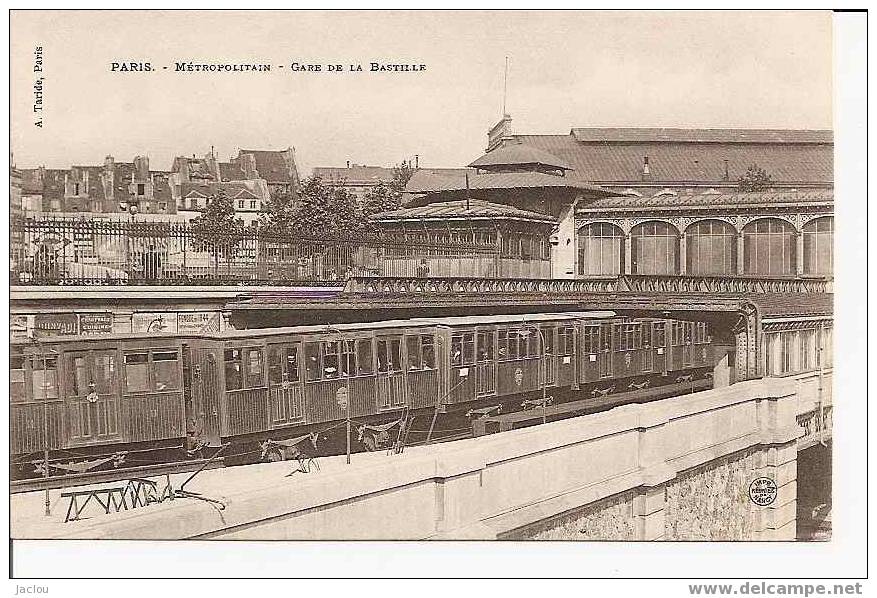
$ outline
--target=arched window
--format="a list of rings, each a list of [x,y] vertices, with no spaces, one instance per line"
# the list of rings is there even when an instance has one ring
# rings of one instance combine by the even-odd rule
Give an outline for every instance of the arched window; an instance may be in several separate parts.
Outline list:
[[[591,223],[579,229],[578,240],[578,275],[614,275],[622,273],[624,260],[624,250],[623,233],[621,229],[608,223]]]
[[[667,222],[650,221],[635,226],[631,231],[631,260],[632,274],[676,274],[678,270],[678,236],[675,228]]]
[[[729,275],[736,274],[736,265],[737,239],[736,230],[730,224],[716,220],[704,220],[690,225],[686,230],[686,247],[687,273],[693,275],[707,276],[712,275]]]
[[[831,276],[833,272],[833,217],[827,216],[818,218],[807,223],[803,228],[803,270],[805,274],[827,276]]]
[[[751,222],[743,228],[744,251],[744,270],[745,274],[768,275],[791,275],[795,274],[796,254],[796,235],[792,225],[782,220],[771,218],[763,218]]]

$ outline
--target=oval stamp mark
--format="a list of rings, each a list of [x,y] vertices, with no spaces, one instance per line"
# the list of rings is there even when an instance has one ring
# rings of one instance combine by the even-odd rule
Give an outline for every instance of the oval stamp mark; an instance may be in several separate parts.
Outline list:
[[[749,497],[751,502],[759,506],[768,506],[776,500],[778,490],[776,483],[772,478],[764,477],[758,477],[752,481],[749,487]]]

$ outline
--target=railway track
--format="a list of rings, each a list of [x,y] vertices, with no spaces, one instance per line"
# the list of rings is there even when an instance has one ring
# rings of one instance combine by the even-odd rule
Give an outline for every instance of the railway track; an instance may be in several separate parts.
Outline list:
[[[211,459],[191,460],[162,464],[88,472],[22,480],[14,480],[10,482],[10,489],[12,494],[16,494],[49,489],[69,488],[133,478],[146,478],[172,474],[192,472],[202,468],[207,469],[219,468],[224,466],[223,459]]]
[[[225,458],[191,460],[127,468],[119,468],[100,471],[12,481],[10,485],[12,494],[16,494],[49,489],[68,488],[135,478],[147,478],[170,474],[194,472],[199,469],[217,469],[225,466]],[[555,421],[609,410],[626,404],[650,402],[681,394],[703,390],[711,384],[706,380],[699,380],[690,383],[670,385],[639,391],[623,393],[588,399],[588,407],[574,410],[567,413],[556,412],[551,414],[548,421]],[[435,444],[473,438],[472,430],[461,432],[454,430],[447,434],[442,434],[442,430],[438,429],[430,442],[426,442],[426,429],[418,432],[424,438],[411,438],[406,446],[411,447]],[[534,409],[530,411],[513,412],[496,417],[490,417],[485,419],[501,419],[516,415],[529,415],[531,420],[538,417],[541,411]],[[560,403],[550,411],[562,411],[565,406],[572,407],[574,403]]]

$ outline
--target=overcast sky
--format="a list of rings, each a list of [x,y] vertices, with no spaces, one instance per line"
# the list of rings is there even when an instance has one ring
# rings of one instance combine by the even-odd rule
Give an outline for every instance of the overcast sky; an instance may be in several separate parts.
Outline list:
[[[213,145],[223,161],[240,149],[296,148],[300,171],[307,175],[313,166],[342,166],[347,162],[388,166],[419,153],[421,166],[462,166],[479,156],[486,145],[486,132],[502,115],[504,57],[509,56],[507,105],[516,133],[568,133],[571,127],[598,126],[790,128],[832,128],[831,15],[823,12],[671,12],[649,13],[565,12],[62,12],[17,12],[12,14],[12,149],[18,167],[100,164],[108,153],[121,162],[146,153],[152,169],[169,169],[174,155],[204,154]],[[271,73],[177,73],[174,62],[217,63],[271,63]],[[368,73],[371,62],[426,64],[423,72]],[[33,84],[37,76],[44,76],[42,128],[35,127]],[[111,62],[150,61],[154,72],[111,72]],[[329,63],[362,64],[364,72],[327,73]],[[291,62],[322,64],[323,72],[291,72]],[[43,73],[33,73],[35,45],[43,48]]]

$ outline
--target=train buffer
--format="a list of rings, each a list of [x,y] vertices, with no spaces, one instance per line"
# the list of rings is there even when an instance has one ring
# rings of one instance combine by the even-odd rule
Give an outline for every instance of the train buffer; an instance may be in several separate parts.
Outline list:
[[[553,421],[606,410],[618,406],[630,403],[639,403],[667,398],[679,395],[706,390],[712,387],[712,380],[702,379],[674,383],[651,388],[646,387],[637,390],[556,404],[546,401],[543,408],[541,398],[538,404],[520,411],[494,415],[486,414],[472,421],[473,437],[539,424],[546,420]]]

